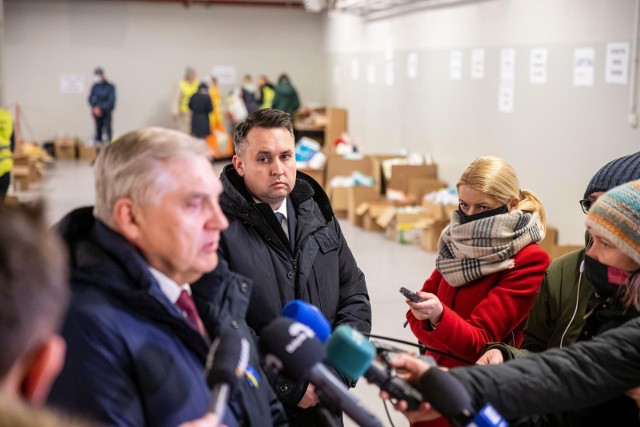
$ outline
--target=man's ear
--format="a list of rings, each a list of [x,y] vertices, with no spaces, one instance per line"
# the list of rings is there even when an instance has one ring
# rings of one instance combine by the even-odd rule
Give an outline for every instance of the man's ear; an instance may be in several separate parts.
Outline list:
[[[244,162],[239,156],[235,155],[234,155],[232,159],[232,162],[236,170],[241,177],[244,177],[245,173],[244,168]]]
[[[113,209],[113,218],[119,232],[126,238],[131,241],[136,239],[140,233],[139,225],[135,214],[136,208],[130,198],[120,198],[115,203]]]
[[[42,404],[45,400],[49,392],[50,388],[63,366],[66,352],[66,344],[63,338],[57,335],[54,335],[32,353],[31,359],[25,370],[21,390],[22,397],[27,401],[33,404],[38,405]]]

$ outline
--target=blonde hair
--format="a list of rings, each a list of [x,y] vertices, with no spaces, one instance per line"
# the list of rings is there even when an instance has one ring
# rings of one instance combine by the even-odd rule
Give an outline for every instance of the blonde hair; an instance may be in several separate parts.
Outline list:
[[[463,172],[456,186],[457,190],[462,185],[467,185],[492,197],[503,204],[507,204],[515,197],[518,201],[517,209],[525,212],[532,213],[536,212],[539,214],[542,227],[546,229],[546,217],[543,205],[540,200],[534,193],[529,190],[521,190],[518,178],[515,171],[511,165],[504,160],[500,158],[492,156],[483,156],[475,159],[470,164]]]
[[[103,149],[96,160],[94,172],[95,179],[96,201],[94,209],[94,216],[114,228],[113,207],[118,199],[128,197],[135,203],[141,205],[153,203],[160,199],[171,182],[163,177],[166,162],[174,159],[196,157],[209,157],[209,151],[206,144],[182,132],[158,127],[149,127],[127,133]]]

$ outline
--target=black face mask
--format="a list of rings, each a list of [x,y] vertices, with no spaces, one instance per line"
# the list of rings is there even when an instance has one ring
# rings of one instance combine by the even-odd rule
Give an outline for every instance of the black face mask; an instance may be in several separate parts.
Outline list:
[[[473,215],[468,215],[463,212],[460,208],[456,211],[459,217],[461,224],[465,224],[476,220],[491,217],[496,215],[505,214],[509,212],[507,205],[506,204],[491,210],[484,211]]]
[[[586,254],[584,261],[584,271],[594,290],[599,294],[606,297],[615,295],[621,288],[621,286],[625,286],[628,284],[629,278],[633,273],[603,264],[587,255]]]

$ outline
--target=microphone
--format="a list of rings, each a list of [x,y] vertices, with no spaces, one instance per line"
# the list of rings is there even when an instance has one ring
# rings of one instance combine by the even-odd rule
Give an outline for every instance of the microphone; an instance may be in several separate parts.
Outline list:
[[[389,369],[374,359],[377,353],[377,348],[360,333],[349,326],[343,325],[337,327],[326,345],[327,356],[326,361],[341,373],[353,381],[363,376],[370,382],[389,394],[392,398],[406,401],[410,411],[418,408],[423,400],[422,394],[405,381],[398,377]]]
[[[453,376],[449,373],[440,369],[428,369],[419,380],[420,388],[425,399],[441,414],[449,421],[456,426],[461,427],[508,427],[508,424],[492,406],[488,403],[476,414],[473,409],[471,397],[462,384]]]
[[[223,419],[226,405],[230,394],[234,391],[244,374],[248,364],[250,352],[250,344],[248,340],[240,335],[239,331],[231,329],[218,336],[212,345],[208,353],[205,367],[207,375],[207,383],[212,389],[212,396],[209,410],[218,415],[219,420]]]
[[[323,344],[326,342],[331,333],[331,326],[326,318],[317,307],[302,300],[292,300],[285,305],[282,311],[282,316],[290,318],[311,328],[315,334],[316,338],[320,340]]]
[[[305,325],[288,318],[282,317],[275,320],[262,330],[259,343],[264,355],[264,360],[267,367],[281,373],[293,381],[302,382],[308,379],[314,386],[321,400],[325,399],[336,405],[360,426],[371,427],[382,427],[381,422],[373,415],[365,409],[359,401],[349,394],[345,385],[338,379],[321,363],[325,353],[324,345],[316,338],[312,329]]]

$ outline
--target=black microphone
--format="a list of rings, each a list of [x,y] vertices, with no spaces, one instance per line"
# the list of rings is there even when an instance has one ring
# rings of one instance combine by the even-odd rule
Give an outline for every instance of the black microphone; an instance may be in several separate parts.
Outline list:
[[[314,385],[321,400],[325,399],[336,405],[360,426],[371,427],[382,427],[381,422],[363,407],[361,403],[348,393],[346,386],[337,378],[321,363],[325,353],[324,347],[309,327],[288,318],[281,317],[275,320],[262,330],[260,341],[260,346],[264,354],[264,360],[267,367],[281,373],[293,381],[300,382],[308,380]]]
[[[245,338],[236,329],[230,329],[222,334],[215,340],[210,349],[206,361],[207,383],[212,389],[212,396],[209,409],[218,416],[219,421],[223,419],[226,406],[230,394],[234,391],[244,374],[249,361],[250,349],[250,342]]]
[[[440,369],[434,368],[427,370],[419,380],[419,387],[425,399],[429,403],[452,424],[459,427],[508,427],[507,423],[490,404],[486,404],[477,414],[474,410],[471,397],[463,385],[453,376],[449,373]]]

